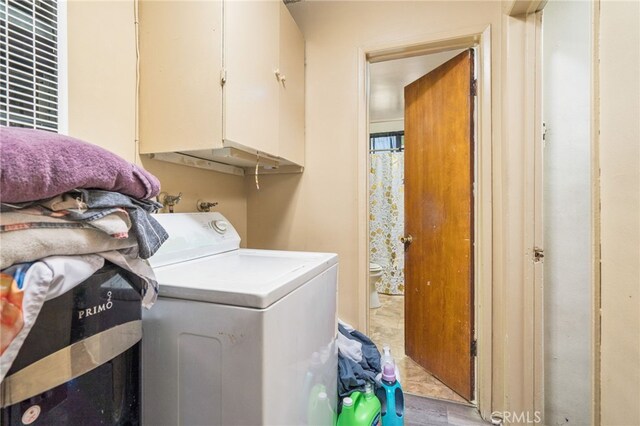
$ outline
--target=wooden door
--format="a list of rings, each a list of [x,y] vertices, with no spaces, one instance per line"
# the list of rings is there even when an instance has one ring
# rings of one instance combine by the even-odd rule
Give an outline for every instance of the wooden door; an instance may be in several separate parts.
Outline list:
[[[474,159],[473,136],[473,50],[467,50],[414,82],[405,87],[405,232],[414,239],[405,250],[405,343],[407,355],[467,400],[473,399],[473,357],[471,353],[473,334],[473,167]]]

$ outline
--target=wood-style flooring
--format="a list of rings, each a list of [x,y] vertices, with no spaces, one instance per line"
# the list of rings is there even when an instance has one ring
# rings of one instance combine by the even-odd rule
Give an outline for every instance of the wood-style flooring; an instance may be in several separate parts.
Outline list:
[[[484,425],[490,424],[481,418],[475,407],[452,402],[445,401],[405,394],[405,426],[437,426],[450,425],[461,426]]]

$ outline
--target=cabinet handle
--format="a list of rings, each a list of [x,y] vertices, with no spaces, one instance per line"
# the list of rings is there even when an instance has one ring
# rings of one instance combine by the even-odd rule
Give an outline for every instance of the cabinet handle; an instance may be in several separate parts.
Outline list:
[[[279,83],[280,82],[283,86],[285,85],[286,77],[285,75],[281,73],[279,69],[275,69],[274,73]]]
[[[226,69],[222,68],[220,72],[220,82],[221,86],[224,86],[226,82],[227,78],[227,76]]]

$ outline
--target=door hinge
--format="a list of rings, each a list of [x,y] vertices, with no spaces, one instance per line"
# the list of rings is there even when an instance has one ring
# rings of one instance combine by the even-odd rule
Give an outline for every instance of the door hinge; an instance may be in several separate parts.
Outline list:
[[[538,247],[535,247],[534,250],[533,255],[533,259],[534,263],[539,263],[543,261],[544,259],[544,250]]]
[[[474,79],[471,84],[471,96],[477,96],[477,79]]]
[[[220,82],[221,86],[224,86],[226,82],[227,78],[227,72],[225,68],[222,68],[220,71]]]
[[[471,345],[470,352],[471,350],[471,356],[476,357],[477,355],[477,339],[473,339],[475,340],[472,340]]]

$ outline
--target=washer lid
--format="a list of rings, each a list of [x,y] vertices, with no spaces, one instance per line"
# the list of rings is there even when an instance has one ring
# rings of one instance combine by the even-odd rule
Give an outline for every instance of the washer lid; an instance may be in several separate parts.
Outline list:
[[[256,308],[266,308],[289,293],[337,263],[337,255],[324,253],[298,252],[240,249],[224,253],[200,258],[189,261],[153,268],[160,286],[160,297],[176,298]]]

